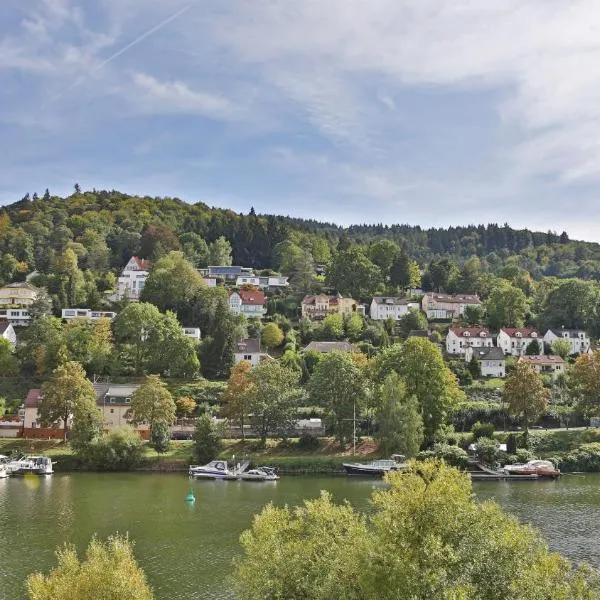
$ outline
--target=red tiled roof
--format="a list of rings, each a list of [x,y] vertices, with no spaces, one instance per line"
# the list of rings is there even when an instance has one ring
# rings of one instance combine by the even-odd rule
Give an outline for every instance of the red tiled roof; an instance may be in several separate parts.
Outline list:
[[[266,301],[265,296],[262,292],[258,291],[250,290],[241,290],[237,292],[241,299],[243,304],[250,305],[258,305],[263,306]]]
[[[138,269],[146,271],[150,270],[151,265],[151,261],[146,259],[141,259],[136,256],[131,257],[136,263],[138,267]]]
[[[485,337],[490,337],[490,333],[488,329],[483,327],[473,327],[469,328],[450,328],[450,331],[454,333],[456,336],[461,337],[466,333],[468,333],[470,337]],[[484,336],[481,335],[485,334]]]
[[[536,337],[541,337],[539,333],[536,329],[532,328],[506,328],[504,327],[500,329],[511,337],[515,337],[516,333],[520,333],[522,337],[532,337],[531,335],[532,333],[536,334]]]
[[[30,389],[28,392],[24,403],[25,407],[34,408],[38,407],[41,394],[41,389]]]
[[[564,364],[565,362],[563,358],[557,355],[532,355],[530,356],[522,356],[519,360],[523,362],[532,364],[551,365],[555,365]]]

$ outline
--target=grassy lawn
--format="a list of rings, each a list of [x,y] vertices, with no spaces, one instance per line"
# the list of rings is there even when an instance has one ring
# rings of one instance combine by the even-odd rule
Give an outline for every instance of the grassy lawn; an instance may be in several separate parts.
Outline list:
[[[477,388],[489,390],[503,389],[505,380],[501,378],[483,378],[474,381],[471,387],[477,389]]]

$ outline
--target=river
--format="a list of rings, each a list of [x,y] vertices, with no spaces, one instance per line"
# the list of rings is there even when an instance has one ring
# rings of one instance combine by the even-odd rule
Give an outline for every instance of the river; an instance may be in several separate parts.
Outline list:
[[[189,481],[185,475],[113,474],[56,474],[32,483],[21,478],[0,479],[0,600],[20,600],[25,597],[24,580],[34,570],[46,571],[55,564],[54,549],[68,540],[83,550],[93,534],[105,537],[117,531],[129,534],[135,542],[135,554],[154,589],[157,600],[178,600],[231,598],[227,583],[232,558],[239,550],[239,534],[250,525],[253,516],[268,502],[294,505],[326,488],[340,501],[346,499],[359,509],[367,508],[371,490],[384,485],[378,481],[341,477],[283,477],[280,481],[268,483]],[[554,549],[577,561],[585,561],[600,568],[600,475],[567,475],[556,482],[481,482],[474,484],[475,494],[482,499],[495,498],[504,508],[540,529]],[[198,500],[191,506],[184,501],[191,486]]]

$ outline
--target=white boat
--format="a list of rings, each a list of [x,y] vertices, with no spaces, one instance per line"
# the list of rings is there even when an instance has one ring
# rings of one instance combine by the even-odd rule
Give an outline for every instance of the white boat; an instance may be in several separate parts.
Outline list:
[[[375,460],[369,463],[343,463],[343,467],[348,475],[358,475],[376,477],[380,477],[389,472],[401,470],[405,467],[404,463],[405,457],[402,455],[392,455],[392,459],[387,459]]]
[[[279,477],[276,473],[275,469],[271,467],[263,466],[259,467],[257,469],[265,473],[266,477],[265,481],[274,481],[279,480]]]
[[[8,473],[14,475],[24,475],[29,473],[37,475],[51,475],[53,472],[53,462],[50,458],[42,456],[25,456],[17,460],[9,461],[6,465]]]
[[[240,478],[244,481],[267,481],[267,474],[263,471],[259,469],[251,469],[241,474]]]
[[[189,470],[189,475],[196,478],[209,479],[237,479],[237,473],[233,470],[228,468],[228,462],[221,460],[215,460],[203,466],[195,465],[190,465]]]

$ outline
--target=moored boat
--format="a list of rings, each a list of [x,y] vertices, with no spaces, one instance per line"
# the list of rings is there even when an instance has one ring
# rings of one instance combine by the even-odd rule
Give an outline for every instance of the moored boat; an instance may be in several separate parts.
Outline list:
[[[405,457],[401,455],[393,455],[391,459],[383,459],[371,461],[370,463],[343,463],[343,467],[348,475],[358,475],[376,477],[380,477],[391,471],[396,471],[401,470],[405,467],[403,461]]]
[[[267,480],[267,474],[263,471],[259,469],[251,469],[239,475],[242,481],[255,481],[262,482]]]
[[[214,460],[205,465],[190,465],[189,470],[189,475],[196,478],[207,479],[237,479],[237,475],[233,470],[228,468],[228,464],[226,461],[218,460]]]
[[[6,463],[6,467],[8,474],[15,475],[35,474],[36,475],[51,475],[53,472],[53,462],[49,457],[41,456],[25,456],[15,460]]]
[[[503,470],[510,475],[536,475],[541,478],[556,478],[560,477],[561,473],[553,464],[552,462],[545,460],[533,460],[523,464],[506,465]]]

